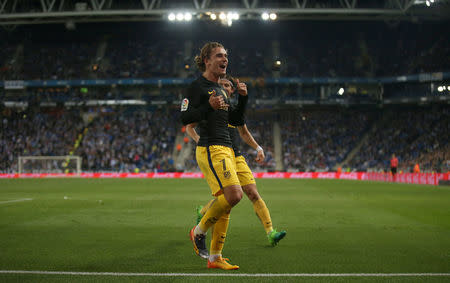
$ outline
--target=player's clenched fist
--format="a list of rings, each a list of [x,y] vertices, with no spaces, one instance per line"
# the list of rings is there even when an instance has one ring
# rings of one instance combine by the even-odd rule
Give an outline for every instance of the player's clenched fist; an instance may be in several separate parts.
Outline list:
[[[255,159],[258,163],[262,164],[264,162],[265,158],[264,150],[263,149],[259,147],[257,151],[257,155]]]
[[[214,110],[222,109],[229,106],[230,105],[226,104],[222,96],[220,95],[210,95],[209,100],[209,102],[211,106]]]

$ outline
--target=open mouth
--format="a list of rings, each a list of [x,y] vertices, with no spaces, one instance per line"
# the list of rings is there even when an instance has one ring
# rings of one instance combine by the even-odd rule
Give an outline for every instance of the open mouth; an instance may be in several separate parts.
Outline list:
[[[219,68],[222,70],[226,70],[226,65],[224,64],[220,65],[219,64]]]

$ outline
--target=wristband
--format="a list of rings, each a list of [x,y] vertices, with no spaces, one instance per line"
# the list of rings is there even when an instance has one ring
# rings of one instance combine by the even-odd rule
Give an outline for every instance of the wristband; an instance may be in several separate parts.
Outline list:
[[[258,147],[256,149],[257,152],[263,151],[262,147],[258,145]]]

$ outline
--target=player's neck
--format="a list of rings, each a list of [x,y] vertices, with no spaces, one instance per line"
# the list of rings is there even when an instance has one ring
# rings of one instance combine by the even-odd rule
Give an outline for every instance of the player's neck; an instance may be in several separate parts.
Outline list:
[[[208,80],[214,82],[214,83],[218,83],[220,78],[219,76],[214,74],[214,73],[207,71],[205,71],[202,75]]]

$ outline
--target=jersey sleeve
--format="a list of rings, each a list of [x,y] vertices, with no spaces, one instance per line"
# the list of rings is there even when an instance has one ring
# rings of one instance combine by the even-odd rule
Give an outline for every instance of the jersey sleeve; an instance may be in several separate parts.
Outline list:
[[[213,108],[210,106],[209,101],[207,96],[203,94],[201,88],[196,83],[192,83],[187,89],[186,93],[186,97],[182,100],[181,111],[181,120],[184,125],[205,120],[209,111],[213,111]]]
[[[231,111],[229,111],[229,123],[234,126],[241,126],[245,124],[245,118],[244,116],[246,108],[248,101],[248,96],[245,96],[239,95],[238,100],[238,102],[236,106],[232,107]]]

